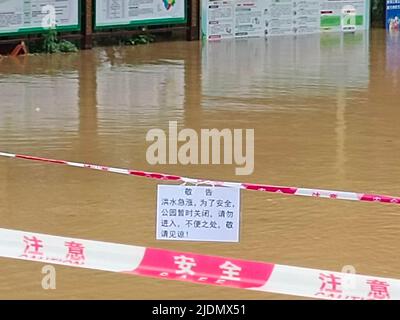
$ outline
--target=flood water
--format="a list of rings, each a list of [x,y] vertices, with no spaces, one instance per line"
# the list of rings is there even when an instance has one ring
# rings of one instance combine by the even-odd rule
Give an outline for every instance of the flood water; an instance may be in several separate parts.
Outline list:
[[[199,42],[161,42],[146,46],[101,48],[69,55],[43,55],[14,59],[0,57],[0,151],[161,172],[210,179],[388,194],[399,197],[400,173],[399,105],[400,89],[400,35],[386,35],[385,31],[373,30],[370,34],[306,36],[219,42],[202,46]],[[162,248],[338,271],[350,264],[361,274],[399,278],[399,257],[400,211],[397,205],[327,200],[242,191],[242,224],[240,244],[155,241],[156,181],[133,177],[13,159],[0,159],[0,207],[1,227],[55,235]],[[147,278],[90,270],[57,266],[57,290],[42,290],[41,263],[1,259],[0,298],[73,299],[278,299],[295,297]],[[255,129],[255,170],[251,176],[235,176],[235,165],[149,165],[146,160],[146,132],[152,128],[168,128],[168,121],[177,120],[179,128]]]

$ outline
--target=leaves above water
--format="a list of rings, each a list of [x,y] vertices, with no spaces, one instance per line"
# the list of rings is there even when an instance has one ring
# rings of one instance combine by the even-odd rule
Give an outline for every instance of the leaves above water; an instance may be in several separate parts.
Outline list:
[[[62,52],[77,52],[78,50],[76,46],[72,43],[69,41],[65,40],[61,40],[58,45],[59,45],[59,50]]]
[[[74,52],[78,51],[76,45],[66,40],[60,40],[59,41],[57,32],[55,28],[50,28],[47,32],[43,34],[43,40],[41,48],[39,47],[37,51],[47,53],[70,52]]]
[[[155,41],[155,37],[152,35],[139,35],[132,38],[127,39],[125,42],[125,44],[130,45],[136,45],[152,43]]]

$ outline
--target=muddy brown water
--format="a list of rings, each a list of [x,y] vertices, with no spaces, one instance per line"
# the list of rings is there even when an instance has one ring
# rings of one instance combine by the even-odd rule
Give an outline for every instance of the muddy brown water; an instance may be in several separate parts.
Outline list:
[[[400,77],[400,36],[374,30],[370,34],[307,36],[295,39],[289,37],[214,43],[202,46],[199,42],[167,42],[135,47],[108,47],[67,55],[43,55],[14,59],[0,57],[0,151],[170,173],[203,178],[400,195],[399,83]],[[399,278],[399,247],[400,219],[398,206],[379,204],[316,199],[242,191],[242,238],[239,244],[170,242],[155,240],[156,181],[21,160],[0,159],[0,207],[1,227],[6,228],[89,239],[163,248],[339,271],[346,265],[353,265],[360,274]],[[57,289],[45,291],[41,286],[43,264],[1,258],[0,298],[73,299],[278,299],[295,297],[137,277],[97,271],[57,266]],[[177,120],[180,128],[255,128],[255,172],[249,176],[234,176],[235,165],[174,165],[152,166],[146,162],[146,132],[152,128],[166,128],[171,120]]]

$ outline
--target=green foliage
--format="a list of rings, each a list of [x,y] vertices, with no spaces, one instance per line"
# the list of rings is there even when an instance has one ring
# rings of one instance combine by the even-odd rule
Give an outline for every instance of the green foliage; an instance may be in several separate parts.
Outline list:
[[[65,40],[61,40],[58,45],[59,47],[59,51],[64,52],[77,52],[78,50],[75,44],[74,44],[69,41]]]
[[[42,48],[43,52],[48,53],[53,53],[60,52],[58,43],[58,39],[57,32],[55,28],[50,28],[47,33],[44,33],[43,36],[44,40],[43,41],[43,46]]]
[[[152,35],[142,34],[144,35],[139,35],[132,38],[127,39],[124,43],[127,45],[137,45],[153,43],[155,41],[155,37]]]
[[[29,47],[29,51],[32,53],[51,53],[49,54],[63,52],[77,52],[78,50],[76,45],[69,41],[65,40],[58,40],[58,34],[55,28],[50,28],[47,32],[43,33],[42,38],[39,42],[30,44]]]

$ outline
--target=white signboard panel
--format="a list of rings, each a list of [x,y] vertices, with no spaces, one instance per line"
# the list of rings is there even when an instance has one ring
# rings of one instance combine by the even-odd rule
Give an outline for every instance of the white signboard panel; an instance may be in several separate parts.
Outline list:
[[[80,4],[80,0],[0,0],[0,35],[10,34],[27,33],[39,32],[44,30],[43,25],[43,20],[48,19],[50,14],[55,13],[55,21],[58,31],[71,31],[80,29],[79,8]]]
[[[157,240],[203,241],[234,242],[239,242],[240,212],[240,189],[235,188],[192,186],[158,185],[157,214]]]
[[[139,24],[165,24],[184,23],[186,20],[186,0],[96,0],[96,17],[95,28],[119,26],[117,27]]]

